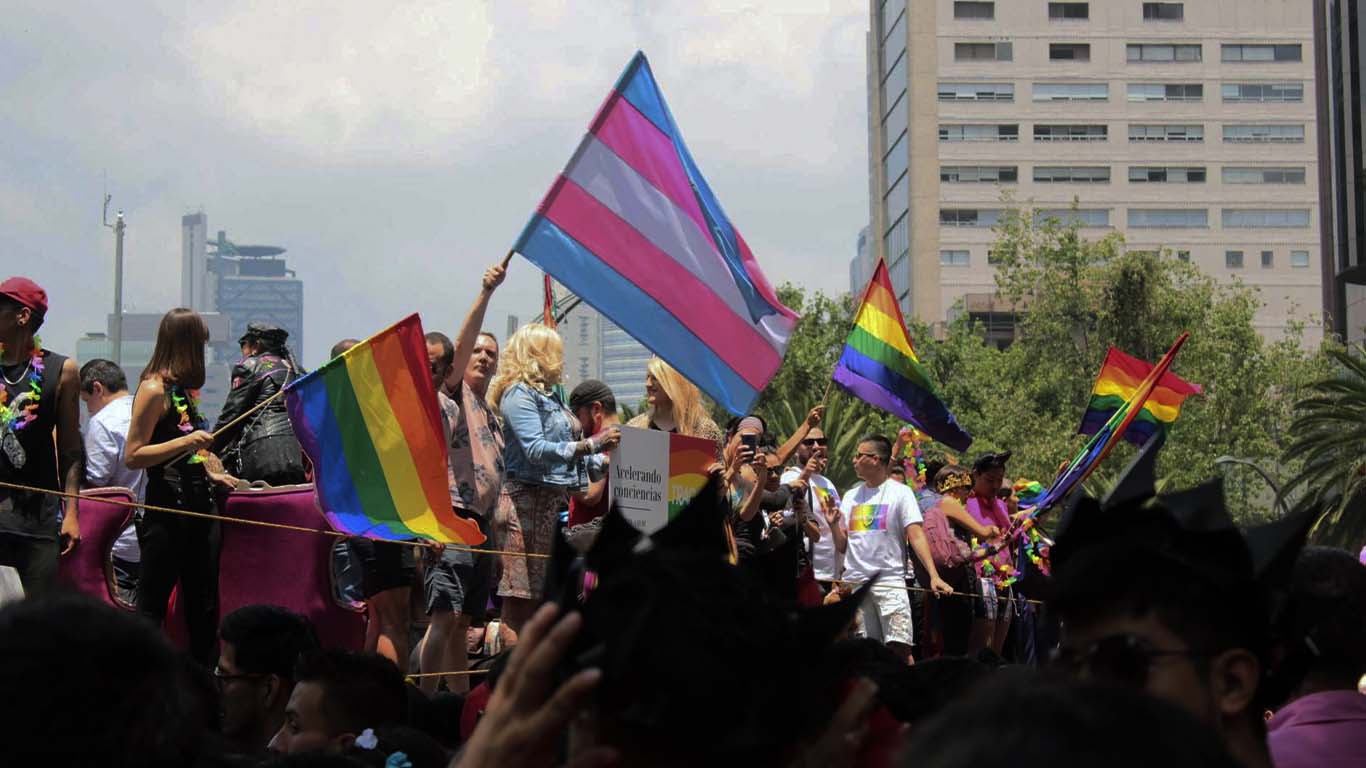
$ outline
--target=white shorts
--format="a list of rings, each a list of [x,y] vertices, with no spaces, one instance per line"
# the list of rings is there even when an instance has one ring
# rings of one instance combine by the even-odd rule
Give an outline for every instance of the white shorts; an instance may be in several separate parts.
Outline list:
[[[889,584],[877,584],[872,587],[868,599],[861,605],[856,632],[859,636],[873,639],[885,643],[895,642],[910,646],[912,642],[912,613],[908,593],[905,588]]]

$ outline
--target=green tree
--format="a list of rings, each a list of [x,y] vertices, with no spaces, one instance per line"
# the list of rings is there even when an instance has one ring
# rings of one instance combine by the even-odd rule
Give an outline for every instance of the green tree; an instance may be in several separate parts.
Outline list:
[[[1357,546],[1366,538],[1366,517],[1360,513],[1360,502],[1366,490],[1366,364],[1362,358],[1363,350],[1357,346],[1354,351],[1335,348],[1328,353],[1337,368],[1331,374],[1311,385],[1306,396],[1295,404],[1296,418],[1290,429],[1293,439],[1285,454],[1286,462],[1302,462],[1302,469],[1285,489],[1287,494],[1302,493],[1301,504],[1318,506],[1325,511],[1314,532],[1316,540],[1339,546]]]

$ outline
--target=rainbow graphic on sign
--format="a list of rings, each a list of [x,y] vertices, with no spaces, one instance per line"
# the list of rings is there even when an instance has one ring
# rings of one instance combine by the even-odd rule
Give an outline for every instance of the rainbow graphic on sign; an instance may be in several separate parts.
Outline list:
[[[671,521],[700,491],[707,481],[707,470],[715,462],[716,443],[708,439],[671,434],[669,447],[668,516]]]
[[[850,532],[854,533],[887,530],[890,504],[863,504],[855,506],[851,511],[850,522]]]

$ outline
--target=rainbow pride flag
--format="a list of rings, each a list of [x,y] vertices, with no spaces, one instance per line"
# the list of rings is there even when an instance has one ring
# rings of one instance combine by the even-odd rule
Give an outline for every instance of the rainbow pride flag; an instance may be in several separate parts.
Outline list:
[[[779,368],[798,316],[780,302],[738,230],[732,224],[690,154],[643,53],[636,53],[593,119],[589,131],[528,222],[513,248],[659,356],[731,413],[746,414]]]
[[[850,512],[849,533],[857,533],[887,530],[890,505],[869,503],[854,506]]]
[[[904,419],[932,438],[960,452],[967,450],[973,438],[960,427],[938,395],[925,369],[920,363],[911,343],[891,282],[886,264],[880,261],[865,291],[853,327],[834,372],[834,381],[853,396]]]
[[[397,540],[419,539],[470,545],[485,541],[476,524],[453,514],[447,478],[447,449],[419,316],[415,314],[380,332],[286,387],[286,408],[302,448],[312,462],[319,506],[334,529],[354,535]]]
[[[1078,433],[1090,435],[1096,434],[1131,397],[1154,367],[1111,346],[1099,372]],[[1141,446],[1158,431],[1165,431],[1178,417],[1184,400],[1187,396],[1202,393],[1201,386],[1185,381],[1168,370],[1159,380],[1139,412],[1122,435],[1123,439]]]
[[[671,521],[704,487],[708,478],[708,469],[716,460],[716,444],[712,440],[675,434],[669,434],[668,473],[668,517]]]

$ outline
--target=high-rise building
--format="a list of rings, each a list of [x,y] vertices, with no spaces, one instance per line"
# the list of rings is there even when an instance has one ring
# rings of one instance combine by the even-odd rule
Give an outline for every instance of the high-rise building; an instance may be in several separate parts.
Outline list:
[[[1366,245],[1366,118],[1363,114],[1363,93],[1366,88],[1366,44],[1358,0],[1314,0],[1318,80],[1323,85],[1318,91],[1319,125],[1319,162],[1322,234],[1324,245],[1323,274],[1326,308],[1334,330],[1347,339],[1359,342],[1366,340],[1366,262],[1362,252]]]
[[[626,405],[634,409],[644,401],[646,367],[653,353],[587,303],[580,303],[572,309],[558,327],[565,346],[564,384],[567,391],[586,379],[599,379],[611,388],[619,404]]]
[[[203,211],[182,216],[181,306],[203,312],[214,311],[215,293],[211,284],[212,278],[208,268],[207,247],[207,218]]]
[[[1318,321],[1324,308],[1320,231],[1312,0],[1233,0],[1048,2],[1044,0],[871,0],[868,71],[872,259],[886,258],[898,297],[906,312],[937,325],[962,310],[988,323],[993,336],[1009,339],[1013,310],[996,299],[990,251],[1005,189],[1042,217],[1077,218],[1088,238],[1120,229],[1130,250],[1165,250],[1215,276],[1257,287],[1264,305],[1254,323],[1268,337],[1280,336],[1291,317]]]
[[[850,293],[856,302],[872,276],[872,274],[876,261],[872,258],[869,239],[869,227],[865,227],[859,232],[856,243],[856,252],[849,266]]]
[[[214,240],[207,240],[207,216],[201,212],[182,217],[182,305],[203,312],[222,312],[228,319],[227,335],[220,341],[235,343],[251,321],[271,323],[288,331],[290,347],[298,354],[303,351],[303,285],[282,257],[285,248],[266,245],[239,245],[229,240],[221,229]]]

